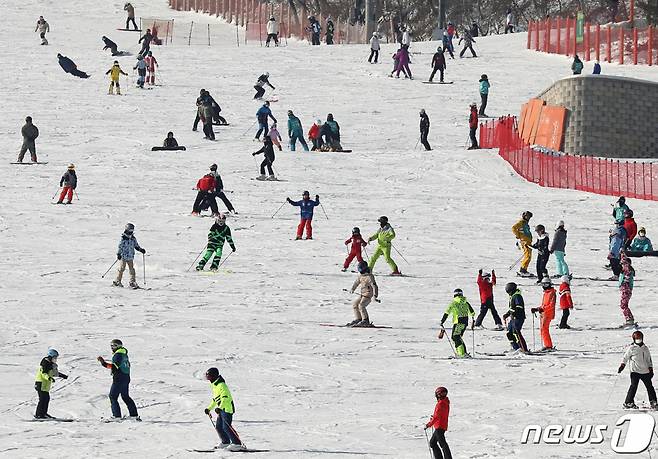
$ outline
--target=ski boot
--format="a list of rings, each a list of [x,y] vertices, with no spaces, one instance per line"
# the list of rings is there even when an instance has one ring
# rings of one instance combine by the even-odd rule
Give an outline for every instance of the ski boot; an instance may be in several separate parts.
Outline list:
[[[363,319],[365,320],[362,320],[353,325],[353,327],[360,328],[371,328],[375,326],[367,319]]]
[[[229,445],[229,443],[220,443],[220,444],[214,447],[214,449],[226,449]]]
[[[204,265],[197,265],[195,269],[197,270],[195,271],[203,271],[204,267]]]
[[[123,287],[123,284],[119,281],[115,281],[117,280],[113,281],[112,285],[116,287]]]
[[[244,445],[240,444],[231,444],[225,449],[228,451],[234,452],[245,451],[246,449],[246,447]]]
[[[341,272],[346,272],[347,270],[347,268],[343,268],[342,267]]]
[[[391,273],[391,276],[400,276],[403,274],[398,270],[400,269],[397,269]]]
[[[133,289],[138,289],[140,288],[138,284],[134,281],[132,281],[129,283],[129,287],[131,287]]]
[[[303,238],[301,236],[297,236],[296,235],[295,240],[300,240]]]
[[[623,406],[624,409],[638,409],[638,406],[633,402],[629,402],[631,403],[624,403]]]
[[[267,179],[266,175],[262,174],[255,178],[257,179],[255,180],[264,181]]]
[[[276,175],[271,174],[273,175],[268,175],[270,176],[266,179],[269,181],[275,181],[277,180],[275,176]]]
[[[360,319],[356,319],[344,325],[347,327],[352,327],[362,321]]]
[[[501,331],[505,330],[505,329],[502,324],[497,324],[495,328],[493,329],[497,331]]]
[[[523,277],[532,277],[534,276],[525,269],[520,269],[517,274],[518,276]]]
[[[307,235],[306,240],[313,240],[313,237],[312,236],[308,236]]]
[[[134,415],[136,416],[128,416],[128,419],[131,420],[135,421],[140,422],[142,421],[139,415]]]

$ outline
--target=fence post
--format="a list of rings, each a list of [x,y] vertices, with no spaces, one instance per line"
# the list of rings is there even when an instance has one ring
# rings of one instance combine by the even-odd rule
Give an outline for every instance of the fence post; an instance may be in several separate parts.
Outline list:
[[[611,26],[609,23],[606,30],[606,39],[607,43],[606,54],[606,61],[611,64],[611,59],[612,35]]]
[[[577,22],[578,24],[577,18],[574,18],[573,25],[573,54],[574,56],[578,54],[577,51]]]
[[[585,44],[585,60],[590,62],[591,58],[591,51],[590,49],[591,45],[590,28],[590,23],[586,21],[585,26],[585,34],[584,38]]]
[[[600,48],[601,44],[600,37],[600,24],[596,24],[596,36],[595,40],[596,44],[595,43],[596,48],[595,57],[597,61],[600,61]]]
[[[653,48],[654,30],[654,26],[650,25],[648,29],[648,39],[647,62],[649,66],[651,66],[653,62]]]
[[[638,64],[638,30],[634,26],[633,31],[633,64],[636,65]]]
[[[556,42],[557,40],[556,47],[556,54],[560,55],[561,51],[561,18],[557,16],[556,23],[556,30],[557,28],[556,35]]]
[[[619,30],[619,64],[624,64],[624,54],[625,50],[624,41],[624,29],[620,25]]]
[[[539,51],[540,50],[539,35],[540,24],[539,21],[536,23],[535,32],[535,51]]]
[[[570,40],[571,35],[570,22],[570,18],[566,17],[566,24],[565,29],[566,33],[565,48],[565,55],[568,56],[570,55],[570,50],[571,38]]]
[[[533,21],[529,21],[528,24],[527,43],[526,47],[527,49],[531,49],[531,39],[532,33]]]

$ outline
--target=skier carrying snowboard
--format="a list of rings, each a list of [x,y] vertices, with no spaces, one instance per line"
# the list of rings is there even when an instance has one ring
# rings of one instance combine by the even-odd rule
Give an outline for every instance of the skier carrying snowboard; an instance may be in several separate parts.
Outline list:
[[[73,191],[77,188],[77,177],[74,164],[69,164],[67,170],[61,178],[59,184],[62,189],[57,204],[64,204],[64,197],[68,198],[66,204],[71,204],[72,202]]]
[[[48,414],[48,410],[50,398],[50,389],[56,377],[64,379],[68,379],[67,375],[59,372],[57,364],[57,360],[59,355],[57,350],[51,348],[47,350],[47,355],[41,361],[35,379],[35,390],[37,391],[39,400],[34,417],[36,419],[52,419],[53,417]]]
[[[494,270],[490,273],[484,273],[481,268],[478,273],[477,280],[481,302],[481,307],[480,312],[475,321],[475,327],[482,328],[482,322],[488,310],[491,310],[492,316],[496,325],[496,330],[503,330],[502,322],[494,304],[494,300],[493,289],[496,284],[496,275]]]
[[[352,244],[347,257],[344,262],[342,271],[345,272],[348,268],[354,258],[356,257],[359,263],[363,262],[362,251],[362,247],[364,247],[368,244],[363,240],[359,227],[354,227],[352,231],[352,236],[344,242],[347,247],[350,243]]]
[[[352,322],[345,325],[349,327],[373,327],[368,315],[367,308],[373,298],[377,301],[378,293],[378,286],[373,275],[365,261],[359,261],[357,269],[359,274],[350,291],[352,294],[360,287],[357,298],[353,302],[353,307],[355,318]]]
[[[232,421],[235,411],[235,407],[232,395],[224,379],[220,374],[218,368],[212,367],[207,370],[204,377],[210,382],[212,393],[212,399],[208,407],[204,409],[204,413],[212,419],[212,413],[213,409],[217,415],[217,419],[214,423],[217,432],[221,440],[218,449],[226,449],[231,452],[246,450],[246,449],[232,425]]]
[[[551,351],[555,349],[553,346],[550,334],[550,322],[555,318],[556,292],[549,277],[545,276],[541,281],[541,284],[544,291],[541,306],[536,308],[531,308],[531,313],[534,314],[538,312],[540,313],[540,323],[541,337],[543,344],[541,351]]]
[[[122,281],[122,277],[126,267],[128,266],[130,277],[130,281],[129,286],[134,289],[140,288],[136,282],[136,273],[134,267],[134,259],[135,251],[138,251],[145,255],[146,250],[141,248],[133,233],[135,228],[134,224],[128,223],[126,225],[117,249],[117,258],[120,262],[116,278],[113,282],[113,285],[117,287],[123,287]]]
[[[319,197],[316,193],[315,201],[311,201],[309,191],[304,191],[303,193],[302,200],[298,201],[293,201],[288,197],[286,198],[287,202],[293,206],[300,207],[300,222],[298,226],[295,240],[301,240],[305,227],[306,229],[306,240],[312,240],[312,222],[314,210],[314,207],[320,205]]]
[[[231,235],[231,230],[226,224],[226,217],[224,214],[220,213],[217,217],[208,234],[208,242],[207,247],[203,256],[199,262],[196,268],[197,271],[202,271],[207,263],[214,254],[214,258],[210,270],[213,271],[217,271],[222,257],[223,246],[225,241],[228,242],[233,252],[237,251]]]
[[[397,265],[390,256],[392,245],[392,241],[396,236],[395,232],[386,216],[381,216],[378,220],[380,227],[373,235],[368,238],[368,243],[377,239],[378,245],[375,251],[369,261],[369,267],[372,271],[378,258],[382,255],[393,271],[390,275],[401,275]]]
[[[533,277],[527,270],[531,260],[532,256],[531,246],[532,242],[532,235],[530,231],[529,222],[533,215],[530,211],[523,212],[520,220],[512,226],[512,231],[517,240],[516,246],[522,250],[523,250],[523,255],[518,275],[522,277]]]
[[[129,394],[130,376],[130,364],[127,350],[123,345],[122,341],[118,339],[112,339],[110,346],[113,354],[110,362],[108,362],[101,356],[97,357],[98,362],[104,367],[111,370],[112,377],[113,379],[109,395],[111,404],[112,418],[115,420],[122,419],[121,410],[118,400],[120,395],[129,410],[129,418],[136,421],[141,421],[135,403]]]
[[[652,409],[658,409],[658,404],[655,390],[653,386],[652,379],[654,375],[651,354],[648,348],[643,341],[643,333],[637,329],[632,335],[633,343],[629,346],[625,352],[621,363],[618,369],[619,374],[625,369],[626,365],[630,363],[630,373],[631,383],[629,387],[623,407],[627,409],[637,409],[638,407],[634,401],[640,379],[646,387],[650,403]]]
[[[469,316],[474,317],[475,313],[472,307],[463,295],[462,289],[458,288],[454,290],[454,297],[443,315],[440,323],[441,327],[439,338],[442,339],[444,332],[444,323],[447,319],[449,315],[452,315],[453,322],[451,338],[454,341],[456,357],[460,358],[469,358],[472,356],[467,353],[465,344],[463,340],[463,335],[469,323]],[[471,327],[472,329],[475,323],[473,320]]]
[[[509,310],[502,316],[506,322],[508,331],[507,336],[513,351],[519,351],[523,353],[528,353],[527,345],[521,331],[525,320],[525,316],[524,301],[520,291],[516,283],[511,282],[506,285],[505,290],[509,297]],[[506,321],[510,317],[509,323]]]
[[[429,441],[429,446],[435,459],[452,459],[451,452],[445,438],[445,434],[448,429],[448,420],[450,408],[450,401],[447,396],[448,392],[447,388],[443,387],[438,387],[435,391],[435,396],[437,400],[433,414],[428,422],[425,426],[425,431],[431,427],[435,429]]]

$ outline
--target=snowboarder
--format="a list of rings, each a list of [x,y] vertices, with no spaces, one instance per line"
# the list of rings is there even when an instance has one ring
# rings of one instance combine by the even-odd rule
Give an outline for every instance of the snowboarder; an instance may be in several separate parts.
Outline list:
[[[260,165],[260,176],[256,178],[259,180],[276,180],[273,169],[273,163],[275,160],[275,155],[272,141],[269,135],[265,135],[263,143],[264,143],[263,147],[257,151],[251,154],[255,156],[262,153],[264,154],[264,159]],[[269,175],[270,176],[266,177],[265,172],[266,166]]]
[[[541,305],[536,308],[531,308],[531,313],[534,314],[538,312],[540,313],[540,323],[541,337],[543,345],[541,351],[545,352],[554,350],[553,344],[550,334],[550,322],[555,318],[556,292],[549,277],[545,276],[541,281],[541,285],[544,291]]]
[[[139,287],[136,281],[136,273],[134,267],[134,259],[135,251],[138,251],[145,255],[146,250],[141,247],[138,242],[133,233],[135,228],[134,224],[128,223],[126,225],[117,249],[117,258],[120,262],[116,279],[113,283],[114,286],[123,287],[123,284],[121,283],[123,274],[127,265],[129,270],[130,278],[129,286],[134,289],[140,288]]]
[[[214,196],[220,198],[226,207],[228,211],[234,213],[232,214],[237,214],[232,204],[229,200],[224,192],[223,182],[221,177],[219,173],[217,164],[212,164],[210,167],[210,173],[213,177],[215,181],[215,185]],[[202,208],[205,206],[202,204]]]
[[[392,245],[392,241],[396,236],[395,231],[389,223],[388,217],[382,216],[377,220],[380,224],[380,228],[368,239],[368,243],[377,239],[378,245],[369,262],[368,266],[372,270],[378,258],[382,255],[393,271],[390,275],[401,275],[397,265],[390,256]]]
[[[573,75],[577,75],[581,74],[584,66],[583,62],[580,59],[578,55],[575,55],[574,58],[571,68],[572,72],[573,70]]]
[[[413,79],[413,77],[409,67],[410,57],[408,49],[408,45],[403,44],[397,53],[398,58],[398,62],[396,70],[396,78],[399,78],[400,71],[404,70],[405,78]]]
[[[472,57],[478,57],[472,46],[472,44],[476,42],[471,35],[469,30],[465,28],[464,32],[459,40],[458,45],[464,42],[464,46],[459,55],[461,59],[468,49],[472,53]]]
[[[101,356],[96,358],[102,366],[111,370],[113,380],[109,394],[109,398],[111,403],[112,418],[116,420],[121,419],[121,410],[118,400],[120,395],[129,410],[129,418],[136,421],[141,421],[135,403],[129,394],[130,376],[130,364],[127,350],[123,345],[122,341],[118,339],[112,339],[110,346],[113,354],[110,362],[108,362]]]
[[[108,91],[110,95],[114,93],[114,88],[116,85],[116,94],[121,96],[120,87],[120,75],[122,74],[126,76],[128,75],[120,67],[119,62],[115,60],[112,67],[106,72],[106,75],[109,74],[111,80]]]
[[[153,56],[152,51],[148,51],[147,55],[143,58],[146,64],[147,70],[146,82],[150,85],[155,85],[155,78],[156,66],[159,65],[155,57]]]
[[[637,234],[637,225],[633,217],[635,215],[631,209],[627,209],[624,213],[624,228],[626,232],[626,239],[624,243],[624,249],[628,249],[630,246],[633,240]]]
[[[478,127],[478,112],[476,103],[472,102],[470,105],[469,126],[469,137],[471,141],[471,146],[467,149],[470,150],[479,149],[478,141],[476,135]]]
[[[144,88],[145,80],[146,79],[147,65],[141,53],[137,57],[137,61],[133,69],[138,71],[137,87]]]
[[[21,129],[21,134],[23,138],[23,142],[19,152],[17,162],[22,163],[26,152],[29,150],[31,157],[31,161],[35,163],[38,162],[35,141],[39,134],[39,130],[32,122],[32,117],[28,115],[25,119],[25,123]]]
[[[429,441],[429,446],[433,454],[434,459],[452,459],[451,452],[445,438],[445,434],[448,428],[448,422],[450,406],[449,398],[447,397],[448,391],[445,387],[438,387],[435,391],[435,395],[437,402],[433,414],[424,429],[426,430],[431,427],[435,429]]]
[[[429,118],[424,109],[420,109],[420,141],[424,147],[427,152],[432,150],[427,138],[428,138],[429,130],[430,126],[430,122]]]
[[[523,251],[523,256],[520,263],[521,263],[518,274],[523,277],[533,277],[527,270],[532,258],[531,243],[532,245],[532,235],[530,231],[529,222],[533,215],[530,211],[523,212],[520,220],[512,226],[512,231],[517,241],[516,246]]]
[[[293,206],[300,207],[300,222],[297,228],[296,236],[295,240],[301,240],[305,227],[306,229],[306,239],[309,240],[313,239],[312,234],[312,222],[314,211],[314,207],[320,205],[319,195],[315,194],[315,200],[311,202],[309,191],[303,191],[302,200],[298,201],[293,201],[287,196],[287,202]]]
[[[610,266],[613,272],[613,276],[609,280],[617,280],[618,277],[621,271],[620,259],[626,239],[626,231],[623,225],[623,222],[616,222],[616,226],[610,230],[610,239],[608,259],[610,263]]]
[[[599,61],[597,59],[594,64],[593,70],[592,74],[597,75],[601,74],[601,66]]]
[[[46,38],[46,33],[49,32],[49,25],[47,21],[45,20],[43,16],[39,16],[39,18],[36,24],[35,32],[39,32],[39,33],[41,40],[41,45],[47,45],[49,44],[47,39]]]
[[[340,127],[338,123],[334,120],[333,114],[329,113],[327,116],[326,122],[322,125],[321,136],[324,136],[324,144],[323,149],[330,151],[341,151],[342,149],[340,133]]]
[[[567,238],[567,231],[564,227],[564,221],[561,220],[557,223],[553,239],[550,246],[549,253],[555,255],[556,265],[556,275],[553,277],[561,277],[565,275],[569,275],[569,268],[565,260],[565,250]]]
[[[103,51],[110,49],[111,51],[112,56],[118,56],[123,54],[124,53],[118,51],[118,45],[113,41],[107,37],[106,36],[102,36],[102,40],[104,43]]]
[[[486,74],[482,74],[479,83],[479,91],[481,98],[481,105],[479,111],[479,117],[488,117],[485,111],[487,106],[490,83]]]
[[[451,40],[446,31],[443,32],[442,40],[443,52],[448,51],[449,54],[452,59],[454,59],[454,54]]]
[[[59,64],[65,72],[73,75],[80,78],[85,79],[90,77],[90,75],[82,71],[78,70],[77,65],[69,58],[58,53],[57,56]]]
[[[330,15],[327,19],[326,25],[325,42],[328,45],[332,45],[334,44],[333,37],[334,37],[335,25]]]
[[[71,204],[74,190],[77,188],[77,178],[74,164],[69,164],[67,170],[63,175],[60,180],[59,185],[62,189],[57,204],[64,204],[64,199],[66,196],[67,200],[66,204]]]
[[[183,146],[179,146],[177,141],[174,137],[174,135],[171,131],[167,133],[167,137],[163,140],[163,145],[159,147],[152,147],[152,151],[185,151],[187,147]]]
[[[148,53],[150,49],[150,44],[153,39],[153,36],[150,29],[147,29],[146,33],[139,38],[138,43],[142,43],[142,47],[139,53],[142,56],[146,56]]]
[[[353,308],[355,320],[345,325],[349,327],[373,327],[373,324],[370,322],[367,307],[373,298],[377,301],[379,291],[375,278],[370,269],[365,261],[359,261],[357,268],[359,274],[352,286],[350,293],[354,294],[357,288],[360,288],[357,298],[353,301]]]
[[[618,283],[621,296],[620,303],[620,308],[625,319],[625,326],[635,326],[636,324],[632,313],[629,307],[629,302],[632,296],[634,285],[635,270],[632,266],[631,259],[622,252],[621,257],[621,272],[619,275]]]
[[[311,37],[312,45],[320,45],[320,35],[322,28],[319,22],[314,16],[308,16],[309,23],[309,27],[307,27],[307,31],[311,32]]]
[[[290,148],[291,152],[296,150],[296,144],[297,140],[299,140],[305,152],[309,150],[308,146],[304,138],[303,130],[301,122],[299,118],[295,116],[292,110],[288,110],[288,132]]]
[[[269,77],[271,75],[267,72],[258,77],[256,84],[254,85],[254,89],[256,89],[256,94],[254,95],[254,99],[261,99],[265,93],[264,85],[269,86],[273,91],[275,88],[269,81]]]
[[[643,341],[643,333],[637,330],[632,333],[633,343],[627,348],[623,356],[622,362],[617,370],[619,374],[625,369],[626,365],[630,363],[630,373],[631,383],[629,387],[623,407],[627,409],[637,409],[638,407],[634,401],[640,379],[647,389],[650,405],[652,409],[658,409],[658,404],[655,390],[652,383],[652,379],[654,375],[651,355],[649,350]]]
[[[318,151],[322,148],[323,144],[322,137],[321,139],[322,127],[323,123],[319,118],[311,127],[308,133],[308,137],[311,141],[313,145],[310,151]]]
[[[505,285],[505,290],[509,297],[509,310],[502,316],[506,322],[508,331],[507,336],[513,351],[519,351],[526,354],[528,351],[526,343],[522,333],[522,329],[525,319],[524,299],[516,283],[511,282]],[[509,322],[506,321],[510,318]]]
[[[572,328],[567,324],[570,313],[570,309],[573,309],[573,302],[571,293],[570,282],[570,276],[564,275],[561,279],[561,283],[559,287],[558,293],[560,301],[560,308],[562,311],[562,315],[561,320],[559,326],[560,329],[568,329]]]
[[[625,212],[630,209],[626,203],[626,199],[624,196],[620,196],[616,202],[613,206],[612,216],[616,222],[623,222],[625,219]]]
[[[502,322],[498,313],[495,307],[493,290],[496,284],[496,277],[495,270],[492,270],[491,274],[485,273],[480,268],[477,278],[477,283],[479,290],[481,305],[480,312],[475,321],[475,327],[482,328],[482,323],[487,311],[491,310],[492,316],[496,325],[496,330],[503,330]]]
[[[278,130],[276,121],[274,122],[270,128],[269,130],[269,134],[272,141],[274,145],[276,145],[279,151],[282,151],[282,147],[281,144],[282,138]]]
[[[257,120],[259,127],[255,137],[256,140],[260,140],[261,133],[267,136],[269,131],[268,118],[271,118],[276,124],[277,120],[273,115],[270,108],[270,101],[265,101],[262,107],[260,107],[256,114]]]
[[[433,56],[432,62],[431,64],[433,69],[429,79],[431,83],[437,71],[439,71],[440,75],[440,82],[443,83],[444,81],[444,72],[446,68],[446,62],[443,49],[439,47],[436,52]]]
[[[268,21],[266,25],[266,29],[267,35],[265,46],[269,48],[270,41],[273,40],[275,44],[275,46],[279,46],[278,36],[279,32],[279,26],[274,16],[271,16]]]
[[[57,362],[59,354],[57,350],[51,348],[47,350],[47,354],[41,361],[35,377],[35,390],[37,391],[39,399],[34,416],[35,419],[54,419],[48,414],[48,410],[50,398],[50,389],[56,377],[64,379],[68,379],[67,375],[59,372]]]
[[[381,47],[379,39],[377,32],[373,32],[372,36],[369,41],[370,45],[370,54],[368,60],[369,63],[377,63],[378,61],[379,52]]]
[[[226,217],[224,214],[220,213],[216,218],[214,223],[210,229],[208,235],[208,242],[207,247],[203,255],[196,268],[197,271],[202,271],[207,263],[214,254],[214,258],[212,262],[210,270],[213,271],[217,271],[222,257],[223,246],[225,241],[228,242],[233,252],[237,251],[231,235],[231,230],[226,224]]]
[[[230,391],[224,379],[220,374],[218,368],[212,367],[207,370],[204,377],[211,383],[212,399],[208,407],[204,409],[204,413],[212,419],[212,414],[213,408],[218,418],[214,424],[217,432],[222,442],[218,446],[219,449],[226,449],[233,452],[237,451],[241,451],[246,449],[232,425],[232,421],[235,410],[234,400]]]
[[[510,33],[514,33],[514,26],[512,10],[508,9],[506,13],[506,21],[505,34]]]
[[[352,236],[344,242],[347,247],[350,243],[352,244],[347,257],[344,262],[342,271],[345,272],[348,268],[352,261],[355,257],[359,263],[363,262],[362,251],[362,247],[364,247],[368,244],[363,240],[363,238],[358,227],[354,227],[352,231]]]
[[[541,283],[544,276],[548,276],[547,265],[550,256],[549,245],[549,238],[544,226],[540,224],[535,227],[538,238],[536,242],[530,246],[537,249],[538,253],[536,261],[537,284]]]
[[[449,315],[452,315],[453,323],[451,337],[454,343],[456,356],[459,358],[469,358],[472,356],[467,353],[465,343],[463,339],[463,335],[469,323],[469,316],[474,317],[475,313],[470,304],[463,295],[462,289],[458,288],[453,291],[453,299],[444,313],[440,322],[441,330],[438,338],[443,338],[444,328],[444,323],[447,319]],[[471,328],[474,328],[475,322],[473,319]]]
[[[644,227],[640,227],[638,231],[638,236],[634,239],[630,247],[630,251],[639,252],[649,252],[653,251],[651,240],[646,236],[646,230]]]
[[[131,21],[135,30],[138,30],[137,23],[136,25],[135,18],[135,13],[134,8],[130,2],[124,4],[124,9],[127,13],[127,16],[125,29],[129,31],[129,25]]]
[[[197,196],[193,205],[193,210],[191,215],[198,216],[200,212],[201,202],[206,201],[209,203],[213,216],[217,216],[219,214],[216,201],[215,200],[214,193],[216,186],[215,178],[212,172],[206,174],[201,178],[198,181],[195,189],[198,190]]]

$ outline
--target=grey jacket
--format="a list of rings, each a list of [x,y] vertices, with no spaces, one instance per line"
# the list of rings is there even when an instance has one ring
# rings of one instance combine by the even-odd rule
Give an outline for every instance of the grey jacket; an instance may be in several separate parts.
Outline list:
[[[33,142],[39,135],[39,131],[37,127],[33,124],[29,123],[27,123],[21,128],[21,133],[24,138],[24,140]]]
[[[561,228],[556,229],[553,237],[551,245],[549,249],[551,253],[555,251],[565,252],[566,243],[567,237],[567,231],[563,227],[559,227]]]

